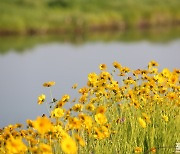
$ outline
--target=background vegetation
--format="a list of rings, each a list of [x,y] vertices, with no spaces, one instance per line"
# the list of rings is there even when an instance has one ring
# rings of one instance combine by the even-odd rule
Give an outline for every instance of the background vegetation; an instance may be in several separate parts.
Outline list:
[[[145,1],[137,0],[116,0],[112,1],[108,0],[45,0],[38,0],[34,1],[30,0],[0,0],[0,34],[27,34],[42,33],[40,34],[49,33],[63,33],[67,32],[83,33],[86,31],[95,31],[118,30],[123,30],[129,28],[138,28],[142,29],[151,27],[172,26],[179,25],[180,21],[180,9],[179,11],[180,1],[178,0],[143,0]]]

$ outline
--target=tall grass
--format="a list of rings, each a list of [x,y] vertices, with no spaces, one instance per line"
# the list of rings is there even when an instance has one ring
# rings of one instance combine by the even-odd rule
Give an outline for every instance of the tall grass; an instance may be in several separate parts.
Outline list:
[[[9,125],[0,130],[0,153],[54,153],[58,154],[65,153],[82,153],[111,154],[118,153],[122,154],[131,153],[150,153],[165,154],[175,152],[175,144],[180,142],[180,120],[179,122],[180,114],[180,84],[179,80],[180,74],[180,69],[175,69],[171,71],[166,68],[162,70],[157,70],[158,63],[154,61],[149,62],[147,69],[142,69],[132,70],[127,67],[121,66],[121,64],[115,61],[113,64],[114,68],[112,73],[107,72],[107,68],[106,64],[100,64],[101,73],[97,74],[93,72],[88,74],[88,78],[87,85],[78,89],[76,83],[71,87],[77,90],[80,95],[77,99],[71,99],[67,93],[60,98],[52,98],[51,88],[55,85],[55,81],[50,81],[43,84],[44,87],[49,88],[51,100],[46,102],[46,97],[43,93],[38,98],[37,103],[40,105],[46,105],[50,115],[43,115],[35,120],[27,120],[27,129],[22,129],[22,124]]]

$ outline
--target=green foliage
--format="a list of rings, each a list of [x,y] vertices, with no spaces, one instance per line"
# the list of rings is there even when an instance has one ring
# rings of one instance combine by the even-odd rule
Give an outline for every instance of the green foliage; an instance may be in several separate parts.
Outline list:
[[[113,29],[114,27],[117,29],[123,29],[129,27],[138,27],[143,28],[149,26],[151,27],[165,25],[175,25],[180,19],[180,10],[179,12],[180,0],[143,0],[145,1],[137,0],[116,0],[112,1],[108,0],[55,0],[34,0],[36,1],[28,0],[0,0],[0,33],[31,33],[32,31],[36,33],[47,33],[67,31],[74,31],[78,29],[83,29],[88,31],[93,30],[106,29]]]

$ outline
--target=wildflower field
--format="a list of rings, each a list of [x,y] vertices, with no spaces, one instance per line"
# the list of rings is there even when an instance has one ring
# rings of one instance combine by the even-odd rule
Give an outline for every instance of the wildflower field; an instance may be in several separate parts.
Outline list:
[[[42,115],[33,120],[27,119],[27,127],[20,124],[9,125],[0,129],[0,153],[9,154],[57,154],[65,153],[68,154],[121,154],[142,153],[146,154],[150,153],[165,154],[169,154],[175,152],[175,144],[180,142],[180,69],[175,69],[171,71],[166,68],[159,70],[157,62],[153,61],[149,62],[147,68],[134,70],[123,66],[116,61],[112,63],[115,69],[108,71],[106,64],[99,64],[100,73],[89,73],[87,83],[84,87],[78,87],[78,84],[75,84],[71,87],[79,93],[77,99],[72,99],[68,94],[64,95],[60,98],[53,98],[51,90],[55,84],[54,80],[43,84],[44,88],[49,88],[50,92],[51,102],[46,101],[47,96],[43,93],[38,96],[37,104],[42,105],[46,105],[49,115]]]

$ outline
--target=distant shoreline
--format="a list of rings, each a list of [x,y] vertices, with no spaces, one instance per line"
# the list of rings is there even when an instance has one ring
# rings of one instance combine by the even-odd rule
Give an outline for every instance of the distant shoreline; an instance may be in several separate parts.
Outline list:
[[[173,28],[171,27],[157,27],[146,29],[127,29],[123,31],[118,30],[100,31],[96,31],[90,32],[86,31],[80,32],[76,31],[72,32],[54,33],[49,34],[45,33],[41,34],[40,33],[36,34],[37,33],[21,34],[11,34],[0,36],[0,54],[6,53],[12,49],[13,49],[19,52],[23,51],[28,48],[30,48],[39,44],[47,44],[55,42],[62,43],[69,43],[78,45],[79,44],[83,44],[89,42],[134,42],[145,41],[157,43],[163,43],[170,42],[174,40],[179,40],[180,38],[180,26],[174,26]]]
[[[127,24],[121,24],[117,22],[115,23],[103,24],[87,26],[88,27],[80,26],[76,26],[69,28],[67,27],[69,26],[64,26],[62,27],[60,26],[56,28],[50,28],[44,29],[39,28],[35,29],[36,28],[19,29],[18,30],[14,29],[0,29],[0,36],[5,36],[24,35],[39,35],[58,34],[75,34],[80,35],[88,33],[95,33],[114,32],[124,32],[130,30],[136,30],[141,31],[146,30],[166,28],[176,28],[180,27],[180,20],[179,20],[168,23],[158,23],[154,25],[153,25],[150,23],[146,22],[142,22],[135,25],[131,26]]]
[[[144,1],[134,0],[122,0],[118,1],[100,0],[93,0],[89,1],[81,0],[45,0],[47,1],[39,0],[34,1],[30,0],[0,0],[0,35],[33,35],[56,34],[84,34],[93,32],[122,31],[133,29],[141,30],[154,28],[175,27],[180,26],[180,10],[179,8],[180,4],[180,0],[148,0]]]

